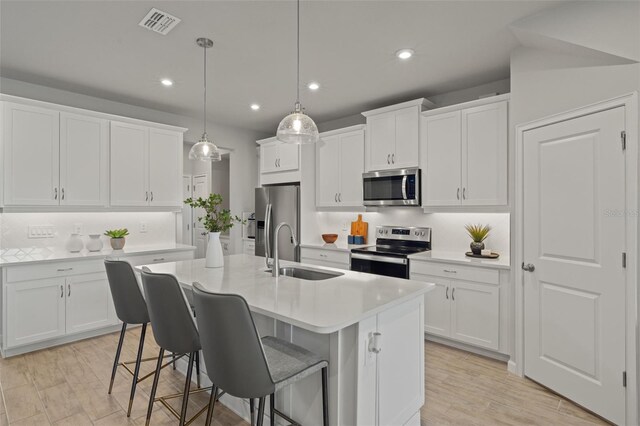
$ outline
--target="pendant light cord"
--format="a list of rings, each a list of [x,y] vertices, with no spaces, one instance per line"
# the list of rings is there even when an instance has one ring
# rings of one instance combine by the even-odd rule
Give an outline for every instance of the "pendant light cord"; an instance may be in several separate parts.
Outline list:
[[[300,0],[297,0],[297,104],[301,103],[300,102]]]
[[[204,134],[206,134],[206,116],[207,100],[206,95],[207,97],[207,71],[206,73],[207,65],[207,55],[206,53],[207,49],[206,42],[205,42],[203,47],[204,53],[204,107],[203,126]]]

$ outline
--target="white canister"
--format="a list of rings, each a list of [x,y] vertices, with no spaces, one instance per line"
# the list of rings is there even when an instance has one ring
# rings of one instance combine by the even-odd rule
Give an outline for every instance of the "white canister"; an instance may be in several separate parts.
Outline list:
[[[72,253],[77,253],[81,251],[84,247],[84,244],[81,238],[80,239],[80,234],[74,233],[72,233],[67,241],[65,246],[68,251]]]
[[[98,252],[102,250],[103,246],[103,242],[101,239],[101,235],[99,234],[89,234],[89,239],[86,245],[87,250],[90,252]]]

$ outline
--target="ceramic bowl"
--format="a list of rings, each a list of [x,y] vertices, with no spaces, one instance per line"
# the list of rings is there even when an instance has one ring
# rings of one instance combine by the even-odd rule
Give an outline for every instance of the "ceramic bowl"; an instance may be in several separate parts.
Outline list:
[[[338,234],[322,234],[322,238],[325,243],[330,244],[334,243],[337,239],[338,238]]]

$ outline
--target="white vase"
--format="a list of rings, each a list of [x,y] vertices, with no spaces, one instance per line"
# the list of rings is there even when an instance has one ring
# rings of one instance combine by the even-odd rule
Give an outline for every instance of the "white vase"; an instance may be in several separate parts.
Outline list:
[[[69,252],[74,253],[80,252],[84,247],[84,244],[81,238],[80,239],[80,234],[74,233],[72,233],[66,243],[66,248]]]
[[[99,234],[90,234],[89,236],[89,240],[86,245],[87,250],[90,252],[97,252],[101,251],[103,247],[103,243],[101,239],[101,235]]]
[[[222,246],[220,240],[220,232],[210,232],[208,242],[205,263],[206,268],[218,268],[224,266],[224,262]]]

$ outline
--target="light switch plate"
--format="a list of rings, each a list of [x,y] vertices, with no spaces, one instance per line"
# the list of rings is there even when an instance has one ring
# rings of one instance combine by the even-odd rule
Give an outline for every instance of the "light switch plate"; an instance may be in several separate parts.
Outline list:
[[[28,239],[52,238],[55,236],[55,227],[51,225],[30,225],[28,228]]]
[[[142,233],[146,233],[147,231],[147,223],[145,222],[140,222],[139,227],[139,232]]]
[[[83,232],[82,233],[83,228],[83,224],[81,223],[75,223],[73,226],[73,233],[78,234],[82,234]]]

